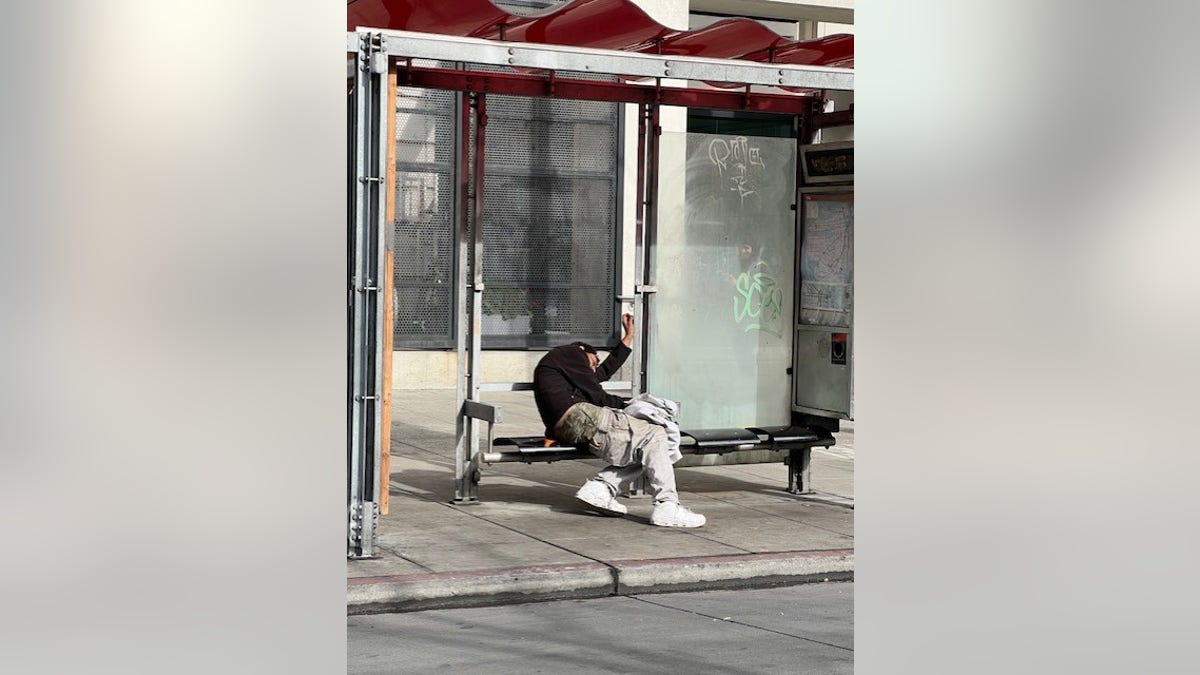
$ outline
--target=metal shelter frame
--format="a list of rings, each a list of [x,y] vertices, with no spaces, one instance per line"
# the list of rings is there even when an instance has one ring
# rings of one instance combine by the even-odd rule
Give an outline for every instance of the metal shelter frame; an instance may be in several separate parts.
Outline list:
[[[824,113],[824,90],[853,91],[852,69],[661,55],[564,46],[508,42],[400,31],[361,30],[347,34],[347,51],[353,69],[350,163],[351,198],[349,242],[348,309],[350,386],[348,420],[349,515],[348,556],[371,557],[385,482],[379,475],[390,418],[384,368],[390,322],[383,300],[390,231],[387,201],[395,186],[389,183],[388,118],[392,111],[389,82],[404,86],[451,90],[460,94],[454,197],[459,207],[456,265],[458,326],[457,347],[455,502],[477,502],[480,473],[479,423],[487,423],[490,447],[492,425],[499,421],[499,409],[479,402],[479,391],[498,388],[480,382],[483,277],[482,260],[483,173],[488,94],[552,97],[637,104],[639,109],[633,313],[640,320],[640,348],[634,350],[630,387],[636,394],[644,388],[652,298],[657,289],[650,284],[649,250],[656,237],[660,111],[662,105],[789,114],[797,121],[797,143],[808,142],[819,128],[853,123],[853,110]],[[740,88],[713,89],[664,85],[663,79],[696,81]],[[617,76],[616,82],[574,79],[561,74],[567,71]],[[465,70],[466,65],[503,66],[508,72]],[[453,68],[437,67],[437,62],[454,62]],[[753,87],[775,87],[767,94]]]

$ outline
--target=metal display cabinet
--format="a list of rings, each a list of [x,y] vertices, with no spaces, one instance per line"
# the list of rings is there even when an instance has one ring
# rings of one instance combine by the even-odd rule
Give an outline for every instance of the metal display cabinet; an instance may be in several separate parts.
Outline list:
[[[837,420],[853,420],[853,343],[853,232],[853,142],[837,142],[800,147],[803,186],[799,190],[798,200],[801,235],[798,239],[798,297],[793,355],[793,412],[826,420],[836,430]]]

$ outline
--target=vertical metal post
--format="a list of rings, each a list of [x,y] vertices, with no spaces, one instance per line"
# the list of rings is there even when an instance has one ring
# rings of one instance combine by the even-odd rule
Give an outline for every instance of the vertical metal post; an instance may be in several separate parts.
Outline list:
[[[793,285],[794,283],[793,322],[791,329],[791,349],[790,356],[791,372],[789,391],[790,406],[796,404],[796,377],[800,371],[796,349],[797,337],[801,327],[802,284],[804,280],[802,273],[802,253],[805,234],[805,223],[802,211],[804,204],[801,190],[803,183],[803,160],[798,147],[811,143],[815,134],[814,127],[814,115],[822,109],[820,102],[809,102],[800,113],[793,117],[793,132],[795,137],[796,151],[795,185],[793,195],[795,226]],[[796,492],[806,489],[807,485],[797,488],[797,481],[802,483],[795,463],[800,461],[797,451],[792,451],[789,460],[789,491]],[[791,411],[792,424],[804,425],[805,415]]]
[[[386,245],[386,165],[387,151],[386,116],[389,103],[386,95],[388,63],[384,36],[364,32],[360,37],[355,73],[355,132],[354,161],[352,166],[354,218],[350,224],[348,298],[350,341],[348,364],[350,385],[348,407],[348,558],[372,557],[375,544],[375,528],[379,509],[381,445],[382,436],[383,330],[384,324],[381,273],[385,273]]]
[[[470,319],[469,299],[472,277],[469,273],[470,222],[469,205],[471,128],[470,107],[468,103],[469,94],[461,93],[457,95],[458,128],[455,138],[456,151],[455,180],[457,215],[457,249],[455,278],[459,281],[455,293],[458,324],[456,335],[457,368],[456,393],[455,502],[462,501],[469,492],[467,482],[470,447],[468,436],[474,434],[474,427],[469,417],[465,415],[465,402],[469,396],[468,390],[470,333],[472,326]]]
[[[789,385],[788,389],[789,411],[797,402],[796,387],[799,368],[796,344],[801,325],[802,307],[802,257],[804,230],[802,209],[803,203],[801,189],[803,181],[803,158],[800,152],[800,146],[805,144],[806,115],[802,113],[792,117],[792,125],[796,157],[793,193],[792,197],[794,222],[793,279],[793,324],[790,328],[789,343]],[[791,422],[794,426],[799,423],[796,411],[790,411]],[[793,487],[793,476],[789,467],[789,492]]]
[[[349,410],[347,423],[348,467],[348,558],[362,556],[362,486],[363,440],[361,431],[363,413],[361,403],[357,397],[362,385],[362,373],[358,365],[362,360],[364,351],[360,333],[359,296],[356,290],[356,276],[362,265],[360,245],[364,218],[366,187],[359,178],[364,175],[364,162],[367,85],[364,70],[369,60],[364,35],[359,35],[360,45],[355,61],[354,115],[352,119],[354,127],[353,162],[349,168],[351,188],[350,196],[354,203],[352,219],[349,224],[347,301],[349,340],[348,369],[348,400]]]
[[[646,330],[642,292],[643,288],[646,283],[644,257],[644,236],[646,201],[645,187],[646,167],[646,128],[647,104],[638,104],[638,152],[637,159],[635,235],[633,316],[636,317],[638,333],[644,335]],[[631,388],[635,395],[643,392],[643,350],[639,341],[638,349],[633,350],[632,360]]]
[[[651,296],[649,255],[656,221],[658,158],[658,141],[661,130],[659,126],[659,106],[655,104],[640,104],[638,126],[637,195],[635,246],[635,288],[633,313],[638,323],[638,344],[633,355],[632,391],[635,395],[646,391],[646,379],[652,315],[650,305]],[[642,476],[635,480],[630,489],[631,496],[644,496],[647,480]]]
[[[656,103],[647,106],[646,151],[646,176],[644,230],[641,237],[642,249],[639,260],[643,268],[644,288],[638,296],[642,298],[642,312],[640,336],[641,370],[644,378],[640,381],[641,388],[633,393],[641,393],[645,391],[645,375],[650,357],[650,333],[653,329],[654,316],[652,298],[655,288],[649,284],[654,275],[650,256],[657,238],[659,155],[660,139],[662,131],[660,124],[660,106]]]
[[[788,492],[795,494],[804,494],[811,493],[811,447],[795,448],[789,451],[788,464],[789,479],[788,484]]]
[[[470,400],[479,401],[479,389],[482,378],[481,367],[482,307],[483,293],[485,289],[483,271],[483,234],[484,174],[487,118],[485,94],[479,92],[474,94],[474,163],[472,167],[473,186],[472,193],[473,206],[472,213],[472,246],[470,259],[472,280],[471,325],[471,344],[468,389]],[[473,416],[470,420],[470,446],[467,499],[477,501],[479,483],[481,479],[478,422]]]
[[[471,92],[462,96],[460,115],[460,137],[458,179],[460,193],[459,244],[459,278],[467,280],[465,288],[460,288],[459,315],[462,320],[458,338],[458,366],[456,448],[455,503],[474,503],[478,501],[478,485],[481,477],[479,441],[476,419],[466,414],[464,402],[478,400],[481,371],[481,357],[482,297],[484,290],[482,259],[483,192],[486,127],[486,99],[482,93]]]

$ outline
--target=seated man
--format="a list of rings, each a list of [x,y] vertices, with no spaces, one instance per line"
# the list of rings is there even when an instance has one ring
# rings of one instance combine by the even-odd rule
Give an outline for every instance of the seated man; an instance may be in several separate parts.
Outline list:
[[[623,314],[624,337],[601,364],[594,347],[578,341],[552,349],[540,360],[534,372],[534,389],[536,404],[546,428],[546,437],[587,449],[610,464],[581,488],[574,496],[601,513],[613,516],[625,515],[628,509],[615,498],[623,487],[645,473],[656,501],[650,520],[651,524],[670,527],[699,527],[706,523],[705,517],[679,505],[673,468],[664,427],[628,416],[623,410],[628,400],[604,392],[600,383],[609,379],[630,355],[635,331],[632,314]]]

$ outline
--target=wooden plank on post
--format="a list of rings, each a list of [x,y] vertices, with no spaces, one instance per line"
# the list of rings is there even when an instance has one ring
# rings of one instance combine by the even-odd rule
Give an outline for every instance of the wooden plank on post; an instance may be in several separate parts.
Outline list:
[[[387,318],[385,325],[383,364],[382,427],[381,441],[380,513],[384,515],[388,514],[390,474],[390,458],[392,387],[393,324],[393,286],[394,252],[387,251],[386,256],[387,274],[384,281],[384,299]]]
[[[383,277],[384,325],[382,414],[380,480],[380,515],[387,515],[389,507],[390,481],[390,449],[392,410],[392,370],[394,334],[394,252],[391,247],[392,236],[387,236],[388,246],[385,257],[385,273]],[[387,179],[385,184],[387,227],[394,227],[396,178],[395,163],[395,121],[394,102],[397,96],[397,74],[394,63],[389,67],[388,84],[388,99],[390,103],[388,109],[388,160]]]

